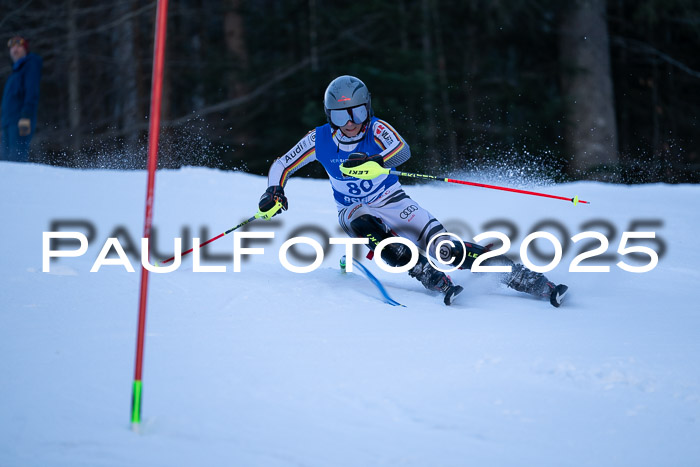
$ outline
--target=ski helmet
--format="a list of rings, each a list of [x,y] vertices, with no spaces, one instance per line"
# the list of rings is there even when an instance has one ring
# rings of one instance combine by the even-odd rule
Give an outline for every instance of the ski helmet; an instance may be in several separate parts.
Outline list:
[[[369,122],[373,114],[371,106],[371,96],[365,84],[359,79],[355,77],[347,75],[343,75],[333,80],[328,86],[325,92],[324,99],[324,108],[328,122],[334,129],[343,126],[347,121],[352,119],[357,124],[363,124]]]

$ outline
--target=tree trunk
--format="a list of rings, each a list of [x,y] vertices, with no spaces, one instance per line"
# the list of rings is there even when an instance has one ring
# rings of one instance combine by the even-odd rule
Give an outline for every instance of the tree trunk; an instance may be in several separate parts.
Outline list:
[[[74,153],[80,150],[81,144],[81,136],[80,132],[81,118],[80,73],[79,48],[78,47],[75,0],[68,0],[67,9],[67,32],[66,49],[68,60],[67,79],[68,77],[68,120],[71,139],[71,146]]]
[[[317,34],[319,25],[318,24],[318,6],[316,0],[309,0],[310,27],[309,28],[310,54],[310,64],[312,72],[317,72],[319,69],[318,44]]]
[[[245,83],[244,77],[249,65],[249,58],[245,38],[245,30],[243,16],[240,10],[241,6],[241,0],[229,0],[227,9],[224,19],[224,27],[226,46],[230,60],[233,65],[232,70],[229,75],[229,98],[237,97],[245,94],[247,90]]]
[[[409,16],[408,11],[405,0],[399,0],[398,5],[398,30],[400,45],[400,50],[404,53],[408,53],[410,49],[409,36]]]
[[[448,154],[444,154],[442,159],[449,169],[458,169],[461,162],[461,158],[457,149],[457,142],[452,115],[452,107],[449,97],[449,85],[447,69],[447,61],[442,38],[442,22],[439,8],[433,7],[432,10],[435,34],[437,61],[437,68],[442,115],[446,139],[448,144],[446,150]]]
[[[570,174],[576,177],[583,177],[607,180],[615,180],[614,172],[619,161],[611,72],[608,28],[605,17],[606,11],[606,0],[575,0],[565,9],[561,23],[560,40],[562,90],[566,104],[566,148],[572,159],[569,168]]]
[[[431,0],[422,0],[421,4],[422,10],[422,54],[425,90],[423,95],[424,123],[426,129],[425,140],[427,160],[424,162],[429,162],[433,164],[440,164],[439,157],[436,146],[436,137],[437,129],[435,118],[434,82],[433,50],[431,36],[431,18],[430,11],[432,7]]]
[[[227,75],[228,89],[228,98],[232,99],[247,94],[249,90],[245,80],[249,67],[249,55],[246,42],[244,17],[241,11],[241,0],[228,0],[227,5],[227,10],[224,17],[224,30],[228,61],[231,65]],[[234,122],[233,131],[235,142],[245,144],[250,140],[249,135],[242,125],[235,125],[237,120],[241,120],[240,116],[244,109],[234,109],[229,112],[229,120]]]
[[[461,150],[465,156],[471,158],[483,156],[477,149],[475,136],[482,133],[480,126],[480,116],[477,111],[477,103],[479,91],[477,81],[481,68],[479,49],[480,45],[480,35],[478,31],[476,16],[479,7],[478,0],[469,0],[469,5],[467,17],[464,26],[463,71],[464,77],[462,81],[464,88],[463,93],[466,99],[461,103],[466,119],[463,135],[467,136],[460,143]]]
[[[114,53],[116,68],[119,72],[115,74],[117,93],[120,97],[119,104],[115,110],[116,121],[120,122],[120,128],[127,130],[124,142],[124,162],[132,167],[145,165],[145,150],[140,155],[138,144],[140,134],[135,128],[129,132],[128,129],[136,126],[144,121],[144,117],[139,110],[138,65],[137,51],[135,46],[136,36],[134,19],[131,15],[136,6],[133,0],[124,0],[116,4],[116,15],[121,21],[119,27],[115,28],[113,33]]]

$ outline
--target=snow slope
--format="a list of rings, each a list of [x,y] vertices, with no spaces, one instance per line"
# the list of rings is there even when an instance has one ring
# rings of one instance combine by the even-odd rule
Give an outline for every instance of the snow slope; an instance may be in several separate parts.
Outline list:
[[[572,288],[561,309],[497,286],[492,279],[461,270],[451,276],[466,289],[451,308],[407,276],[387,273],[365,261],[403,308],[386,305],[363,275],[339,273],[340,246],[332,246],[319,270],[297,275],[280,266],[277,249],[289,236],[341,237],[328,182],[294,177],[287,187],[291,210],[269,222],[255,221],[249,230],[275,232],[275,240],[252,242],[266,252],[243,261],[241,273],[232,272],[232,234],[204,248],[215,259],[204,264],[226,266],[226,273],[194,273],[191,254],[173,274],[151,274],[144,375],[143,425],[139,435],[129,430],[140,273],[138,259],[130,256],[136,274],[108,264],[95,273],[89,272],[106,239],[116,231],[124,248],[133,252],[141,235],[146,176],[144,172],[89,171],[0,162],[0,421],[0,466],[111,466],[238,465],[242,466],[687,465],[700,464],[700,275],[696,267],[700,259],[695,239],[700,223],[694,203],[700,194],[700,186],[573,184],[528,188],[593,201],[589,206],[469,187],[435,184],[406,187],[409,194],[457,234],[501,230],[512,238],[511,254],[517,254],[522,239],[539,223],[562,240],[586,230],[599,230],[610,237],[609,258],[583,265],[610,265],[610,273],[576,273],[567,271],[581,244],[570,245],[559,266],[546,275]],[[160,255],[171,254],[173,237],[215,236],[252,215],[266,183],[262,177],[197,168],[158,172],[155,203],[156,247]],[[80,257],[53,260],[50,272],[42,272],[42,235],[60,222],[62,231],[94,228],[88,252]],[[614,265],[619,261],[643,265],[616,253],[623,230],[654,230],[658,239],[647,244],[662,254],[657,267],[649,273],[629,273]],[[66,220],[83,222],[80,227],[65,227]]]

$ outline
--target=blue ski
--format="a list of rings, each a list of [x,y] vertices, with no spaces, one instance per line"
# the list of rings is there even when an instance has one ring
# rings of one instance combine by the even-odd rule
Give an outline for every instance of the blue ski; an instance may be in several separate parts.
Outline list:
[[[362,264],[357,261],[356,260],[353,264],[358,267],[369,280],[379,291],[383,297],[384,301],[389,304],[395,306],[406,307],[392,298],[390,296],[380,281]],[[340,261],[341,269],[345,272],[345,256],[343,256]]]

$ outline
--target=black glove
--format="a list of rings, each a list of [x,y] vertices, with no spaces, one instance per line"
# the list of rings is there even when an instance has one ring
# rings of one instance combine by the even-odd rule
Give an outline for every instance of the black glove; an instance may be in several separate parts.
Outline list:
[[[282,210],[287,210],[288,206],[288,202],[283,190],[283,189],[280,185],[268,187],[265,192],[261,197],[259,203],[259,210],[262,212],[266,212],[273,208],[278,200],[282,205]],[[281,212],[279,210],[275,215],[279,214]]]
[[[350,154],[348,158],[342,165],[346,168],[351,168],[356,167],[370,161],[377,162],[380,166],[384,167],[383,161],[383,157],[378,154],[369,156],[365,153],[359,152],[355,152]]]

